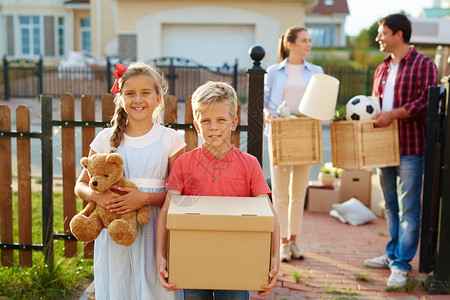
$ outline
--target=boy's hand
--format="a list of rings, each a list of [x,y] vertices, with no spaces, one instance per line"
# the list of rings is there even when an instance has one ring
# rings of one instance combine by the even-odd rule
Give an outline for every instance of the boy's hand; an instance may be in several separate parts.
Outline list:
[[[270,282],[266,285],[264,285],[260,288],[263,290],[258,291],[258,295],[261,297],[267,295],[272,291],[275,286],[277,281],[278,275],[277,267],[273,268],[269,274]]]
[[[161,258],[159,262],[159,267],[158,278],[162,286],[168,291],[173,291],[178,290],[180,289],[176,288],[176,285],[172,283],[168,283],[167,278],[168,278],[167,265],[167,260],[163,258]]]

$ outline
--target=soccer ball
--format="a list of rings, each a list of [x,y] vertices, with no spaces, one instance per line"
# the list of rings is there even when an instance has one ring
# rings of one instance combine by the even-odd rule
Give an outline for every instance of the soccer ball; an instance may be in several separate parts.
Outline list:
[[[373,116],[375,116],[380,111],[380,107],[379,102],[377,97],[374,97],[362,95],[358,95],[350,99],[346,105],[346,119],[350,121],[354,120],[367,121],[372,120]]]

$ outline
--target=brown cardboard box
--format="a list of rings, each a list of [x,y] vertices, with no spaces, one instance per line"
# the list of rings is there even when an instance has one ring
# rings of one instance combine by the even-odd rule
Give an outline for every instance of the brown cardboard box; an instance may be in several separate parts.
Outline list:
[[[371,179],[372,175],[372,171],[365,171],[343,170],[341,177],[341,191],[340,202],[344,202],[348,200],[353,197],[357,199],[369,208],[370,208],[371,204],[371,189],[372,183]]]
[[[167,228],[169,232],[168,259],[169,283],[175,283],[178,288],[201,289],[259,290],[261,286],[268,283],[268,276],[271,265],[271,247],[272,233],[274,229],[274,217],[267,198],[263,197],[214,197],[192,196],[173,196],[168,210],[167,223]]]
[[[330,188],[321,187],[318,182],[312,182],[308,189],[308,210],[314,212],[324,212],[328,213],[332,209],[332,205],[335,204],[340,203],[340,188],[338,184]]]

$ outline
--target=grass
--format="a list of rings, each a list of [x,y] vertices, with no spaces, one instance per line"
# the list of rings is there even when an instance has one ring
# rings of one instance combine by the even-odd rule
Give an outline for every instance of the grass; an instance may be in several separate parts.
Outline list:
[[[76,258],[64,258],[64,241],[58,240],[54,242],[54,261],[53,265],[45,265],[43,253],[39,251],[33,251],[33,267],[21,267],[17,266],[0,268],[0,300],[4,297],[8,299],[66,299],[78,294],[84,285],[93,279],[93,263],[91,259],[82,259],[82,243],[78,243],[78,250],[81,255]],[[32,191],[32,237],[33,243],[42,243],[42,196],[40,191]],[[62,192],[54,192],[54,232],[64,232]],[[17,192],[13,192],[13,233],[16,238],[18,235],[18,207]],[[14,250],[14,261],[18,266],[18,260],[19,252]],[[77,200],[78,210],[81,210],[82,203],[80,199]]]
[[[359,292],[355,290],[346,288],[338,288],[327,286],[325,286],[324,289],[325,293],[332,294],[336,294],[353,295],[359,295]]]
[[[358,273],[360,274],[356,274],[355,277],[357,280],[364,281],[368,282],[371,281],[371,280],[368,273]]]
[[[302,278],[303,277],[303,273],[296,269],[293,272],[293,277],[296,283],[298,283]]]
[[[413,291],[419,282],[418,280],[414,278],[410,278],[407,282],[405,286],[401,288],[397,287],[390,286],[386,287],[385,291],[390,292],[400,291],[409,292]]]

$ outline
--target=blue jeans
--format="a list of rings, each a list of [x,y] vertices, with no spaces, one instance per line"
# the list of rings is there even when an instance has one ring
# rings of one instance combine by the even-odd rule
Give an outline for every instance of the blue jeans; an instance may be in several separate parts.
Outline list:
[[[413,268],[409,263],[413,258],[417,250],[419,238],[421,213],[421,197],[423,174],[424,153],[416,155],[404,156],[400,156],[400,166],[383,168],[378,169],[379,178],[385,201],[386,215],[387,223],[391,239],[386,246],[386,250],[388,257],[392,260],[390,264],[391,269],[396,268],[408,272]]]
[[[214,300],[212,299],[219,300],[249,300],[249,291],[233,290],[205,290],[189,289],[185,289],[184,294],[185,300]]]

